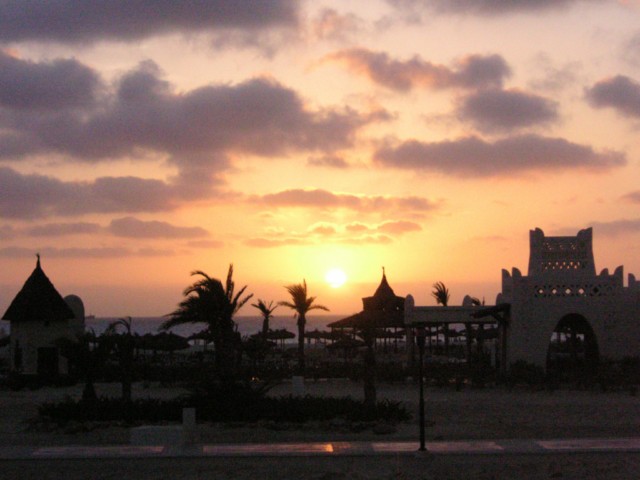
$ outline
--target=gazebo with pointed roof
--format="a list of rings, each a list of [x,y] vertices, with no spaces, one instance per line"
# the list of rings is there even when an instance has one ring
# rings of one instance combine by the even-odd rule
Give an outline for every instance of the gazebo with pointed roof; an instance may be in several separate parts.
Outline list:
[[[328,327],[335,329],[341,329],[352,328],[359,329],[367,326],[371,326],[377,328],[404,328],[404,297],[397,296],[389,284],[383,266],[383,273],[381,281],[373,296],[362,298],[363,310],[360,312],[335,322],[328,324]]]
[[[61,338],[74,338],[77,331],[77,323],[74,312],[56,289],[42,269],[39,255],[35,268],[2,317],[3,320],[10,322],[11,338],[11,371],[27,375],[40,375],[44,377],[54,377],[67,371],[66,359],[60,357],[56,342]]]
[[[41,268],[40,257],[38,254],[36,267],[12,302],[1,319],[12,322],[12,327],[14,322],[25,322],[34,320],[48,322],[65,321],[74,318],[74,313],[57,290]]]

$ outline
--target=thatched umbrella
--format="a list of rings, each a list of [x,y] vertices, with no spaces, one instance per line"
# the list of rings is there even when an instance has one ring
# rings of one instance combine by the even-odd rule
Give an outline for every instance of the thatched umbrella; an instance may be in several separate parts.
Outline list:
[[[272,330],[268,331],[265,338],[276,342],[280,342],[280,348],[284,350],[284,344],[285,340],[287,340],[295,338],[295,334],[283,328],[284,329]]]
[[[350,337],[346,337],[338,340],[327,346],[328,350],[342,350],[345,363],[348,362],[349,354],[353,352],[361,347],[365,346],[365,342],[360,340],[355,339]]]
[[[334,340],[338,338],[334,332],[328,331],[321,331],[317,329],[305,333],[305,337],[309,340],[315,339],[317,344],[320,341]]]
[[[171,332],[162,332],[157,334],[151,334],[149,333],[137,338],[137,347],[141,349],[157,351],[162,351],[173,352],[173,351],[186,349],[190,346],[187,338],[181,336]]]

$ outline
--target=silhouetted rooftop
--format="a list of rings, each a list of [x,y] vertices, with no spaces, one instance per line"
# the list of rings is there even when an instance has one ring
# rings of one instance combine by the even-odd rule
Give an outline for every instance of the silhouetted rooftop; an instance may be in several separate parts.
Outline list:
[[[363,298],[363,311],[335,322],[328,324],[328,328],[362,328],[365,326],[372,326],[376,328],[404,328],[404,317],[403,315],[405,298],[396,295],[387,280],[385,272],[383,268],[383,275],[380,283],[373,296]]]
[[[2,318],[4,320],[20,322],[37,320],[40,321],[62,321],[74,318],[74,313],[54,287],[52,283],[41,268],[39,255],[36,267],[8,308]]]

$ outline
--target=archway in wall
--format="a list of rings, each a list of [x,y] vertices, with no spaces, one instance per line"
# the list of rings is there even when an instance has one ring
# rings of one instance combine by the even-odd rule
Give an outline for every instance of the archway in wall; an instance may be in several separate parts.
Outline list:
[[[599,351],[596,336],[590,324],[582,315],[570,314],[565,316],[559,321],[551,335],[547,356],[547,372],[561,380],[570,380],[587,376],[595,373],[599,358]]]

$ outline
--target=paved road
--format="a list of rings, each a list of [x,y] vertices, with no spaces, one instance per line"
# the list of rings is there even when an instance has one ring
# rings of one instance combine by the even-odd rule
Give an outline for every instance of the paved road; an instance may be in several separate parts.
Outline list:
[[[239,444],[153,445],[74,446],[27,447],[0,447],[0,460],[41,459],[111,459],[115,458],[142,459],[146,458],[235,457],[312,457],[420,455],[418,442],[338,442]],[[634,438],[564,439],[550,440],[506,440],[431,442],[426,443],[426,455],[440,456],[445,455],[501,455],[508,454],[527,455],[581,453],[617,453],[640,452],[640,437]]]

